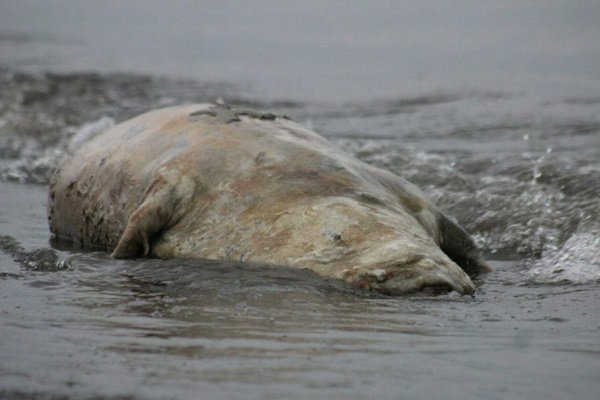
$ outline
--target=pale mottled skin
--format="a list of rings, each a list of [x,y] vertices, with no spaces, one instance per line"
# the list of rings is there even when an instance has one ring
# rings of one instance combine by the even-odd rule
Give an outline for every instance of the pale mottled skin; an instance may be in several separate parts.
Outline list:
[[[317,134],[285,118],[222,106],[190,105],[153,111],[118,125],[87,143],[65,162],[55,176],[50,189],[49,219],[51,231],[57,239],[70,241],[83,248],[99,248],[112,251],[115,258],[139,257],[148,255],[162,258],[185,257],[257,262],[311,269],[320,275],[343,279],[357,286],[394,294],[419,290],[429,286],[455,289],[462,294],[475,291],[471,279],[445,252],[472,274],[488,268],[469,237],[462,229],[442,215],[415,186],[391,173],[366,164],[343,152]]]

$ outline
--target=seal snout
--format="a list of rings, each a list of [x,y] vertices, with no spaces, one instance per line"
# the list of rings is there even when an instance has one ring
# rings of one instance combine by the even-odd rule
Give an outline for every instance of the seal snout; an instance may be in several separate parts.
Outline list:
[[[344,271],[344,279],[358,287],[377,291],[386,294],[394,295],[418,292],[424,292],[434,294],[446,293],[454,290],[462,294],[474,294],[475,288],[470,278],[456,265],[436,262],[426,258],[419,258],[410,262],[398,262],[376,267],[355,267]]]

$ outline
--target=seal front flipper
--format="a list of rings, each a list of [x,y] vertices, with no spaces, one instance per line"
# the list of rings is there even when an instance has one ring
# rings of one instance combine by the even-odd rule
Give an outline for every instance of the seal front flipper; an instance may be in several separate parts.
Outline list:
[[[124,231],[111,256],[116,259],[142,257],[150,254],[151,240],[163,231],[176,224],[189,208],[195,194],[197,185],[192,178],[178,169],[167,166],[163,166],[157,173],[145,193],[142,202],[131,215]]]
[[[444,253],[463,269],[468,275],[475,276],[480,273],[489,272],[493,270],[480,254],[479,250],[473,240],[464,229],[450,219],[441,212],[438,212],[438,218],[440,237],[440,247]]]

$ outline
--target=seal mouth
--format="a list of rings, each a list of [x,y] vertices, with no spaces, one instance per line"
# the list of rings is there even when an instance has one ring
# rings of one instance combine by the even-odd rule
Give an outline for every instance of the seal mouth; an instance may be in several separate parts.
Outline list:
[[[475,290],[474,286],[469,278],[457,280],[438,274],[424,274],[411,279],[404,279],[394,276],[388,279],[375,289],[383,293],[393,295],[415,293],[417,292],[434,295],[445,294],[454,290],[461,294],[473,294]]]
[[[419,293],[426,295],[430,295],[435,296],[442,295],[450,293],[453,289],[451,285],[445,283],[441,283],[436,285],[426,286],[420,289]]]

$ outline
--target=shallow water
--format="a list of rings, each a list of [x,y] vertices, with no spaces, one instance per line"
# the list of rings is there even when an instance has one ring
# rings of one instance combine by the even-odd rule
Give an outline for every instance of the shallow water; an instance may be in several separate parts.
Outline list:
[[[513,2],[491,9],[457,3],[457,13],[438,3],[388,12],[385,3],[339,9],[339,4],[308,3],[285,10],[265,1],[252,8],[180,2],[166,10],[157,3],[118,2],[100,9],[92,2],[4,2],[0,5],[0,352],[0,398],[324,398],[387,398],[594,399],[600,389],[600,78],[593,67],[599,58],[595,12],[586,1],[523,6]],[[220,99],[284,114],[316,130],[355,156],[401,175],[418,185],[444,210],[471,232],[497,271],[478,279],[475,297],[457,295],[388,297],[353,289],[340,282],[322,279],[306,271],[198,260],[154,260],[114,261],[107,254],[52,248],[46,222],[46,182],[62,156],[87,139],[118,122],[151,108]],[[516,36],[524,40],[519,45],[502,47]],[[496,44],[482,53],[477,50],[488,42]],[[494,27],[498,37],[484,35]]]

